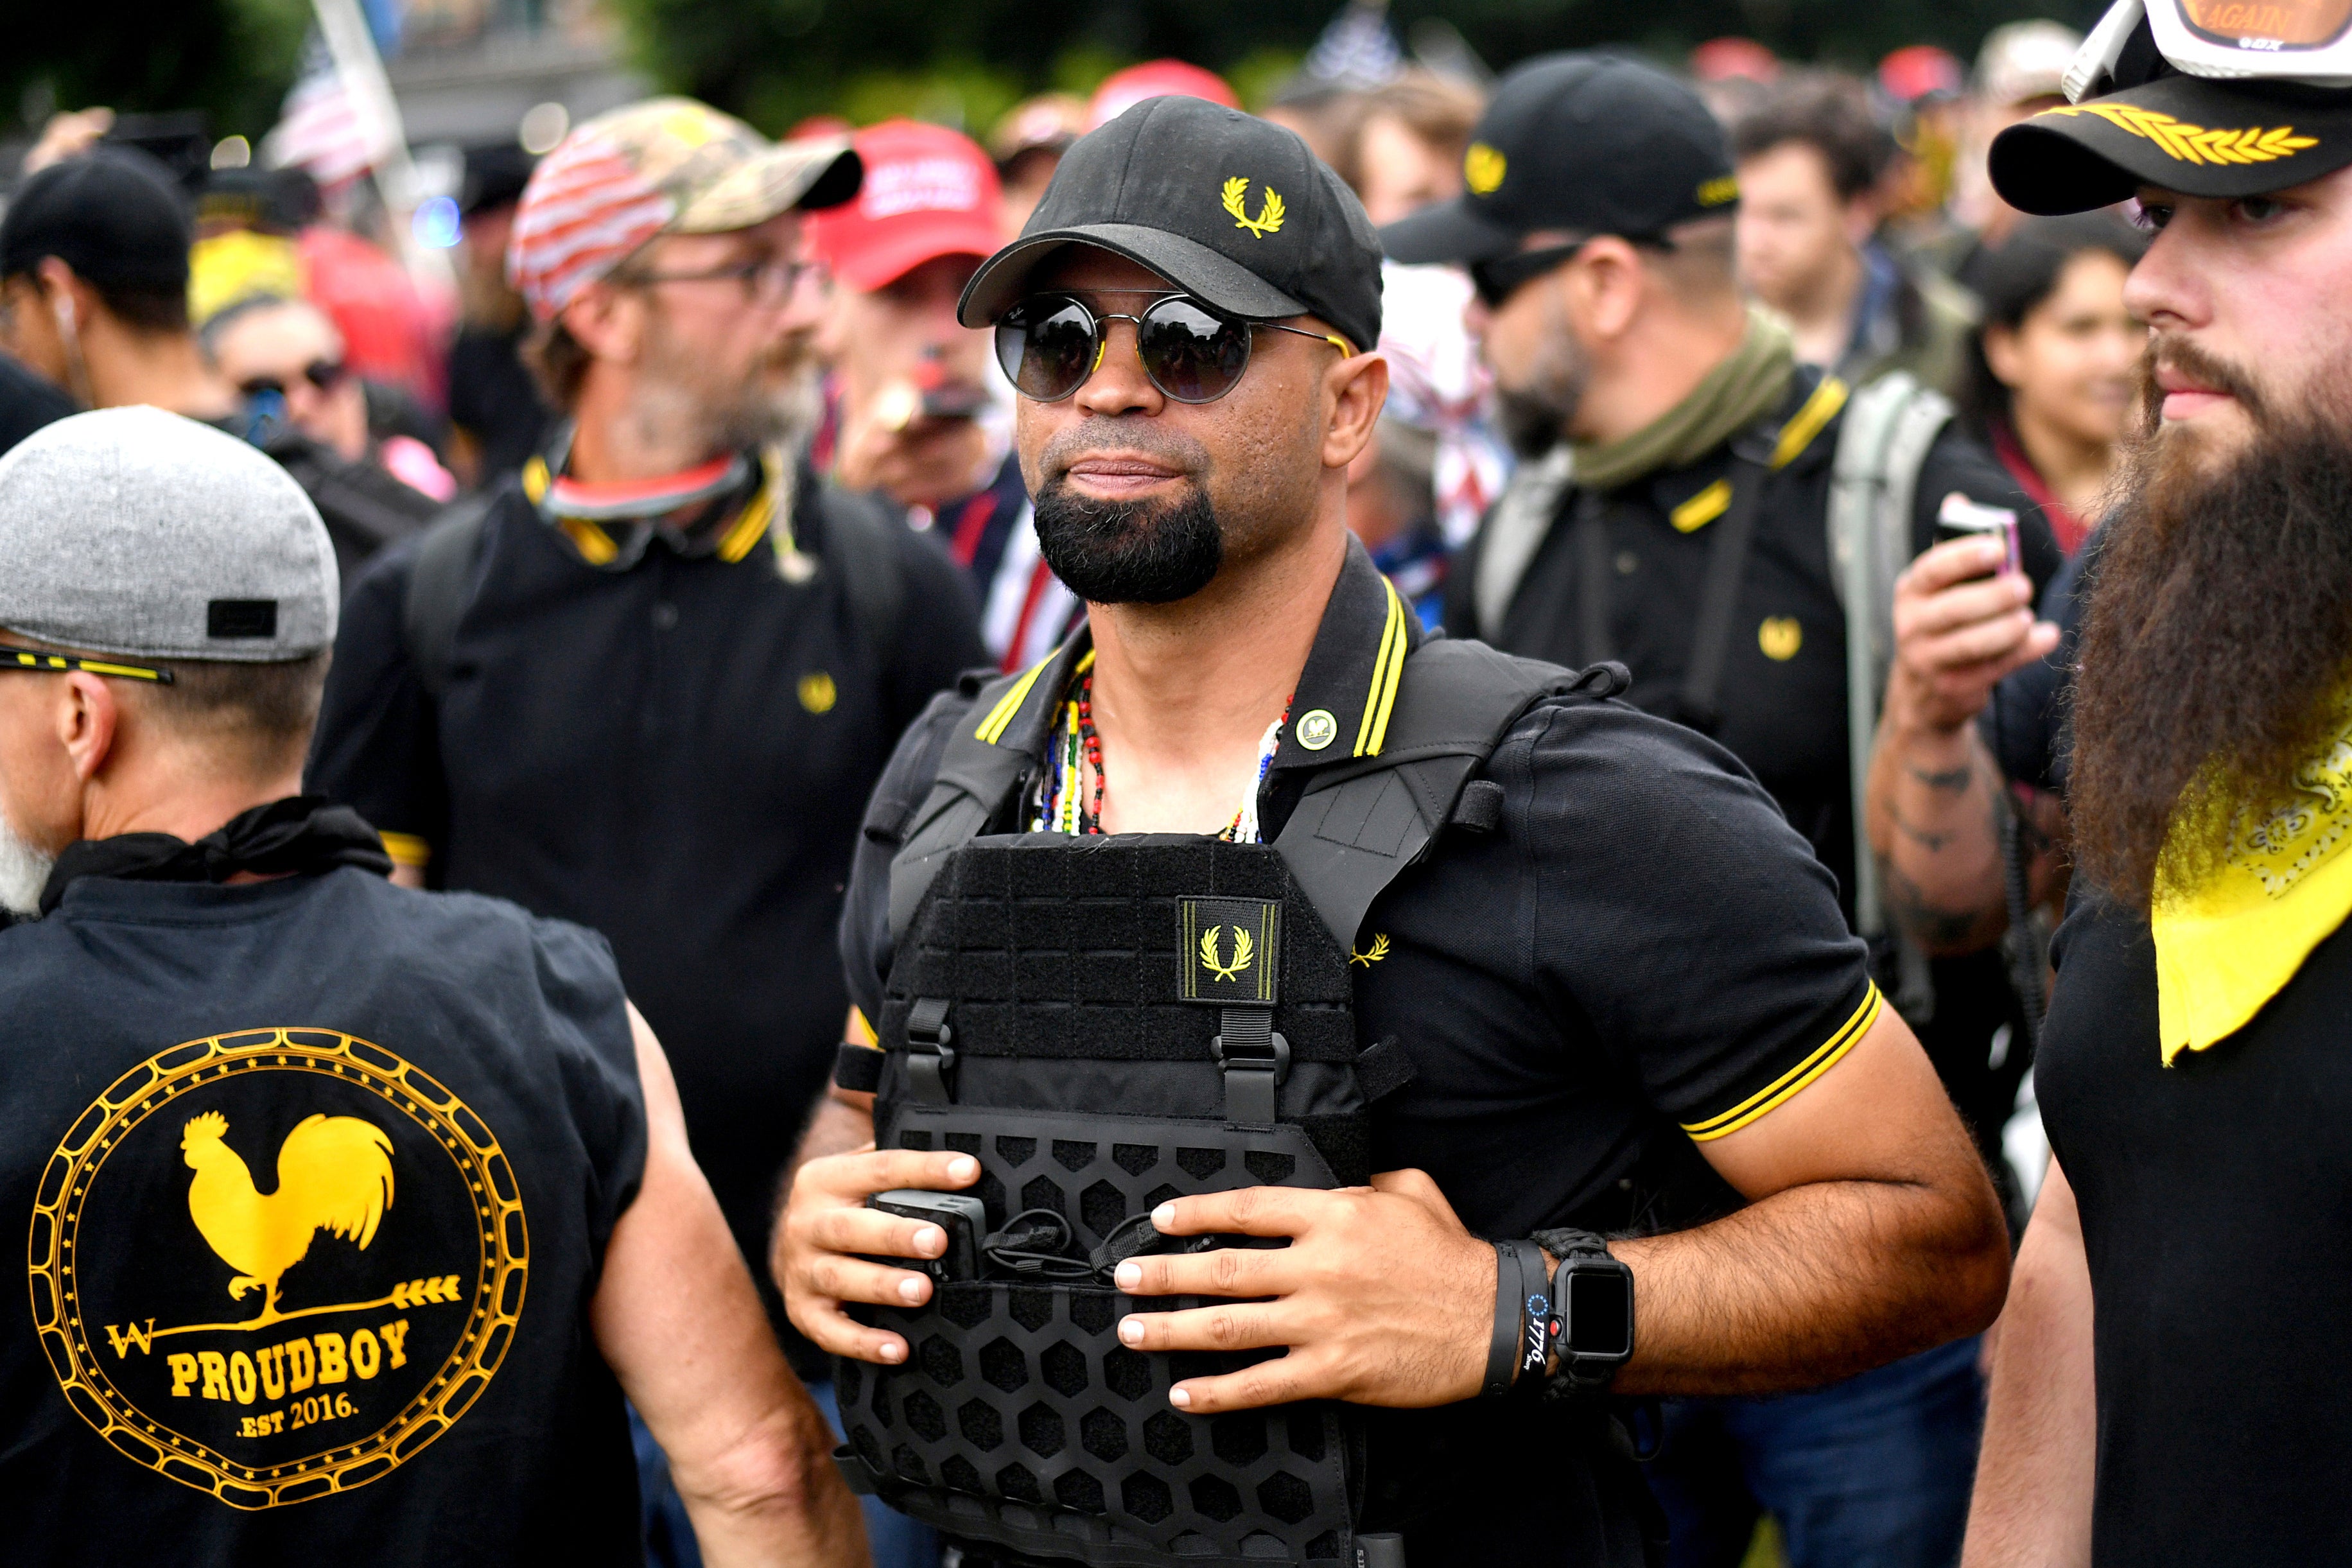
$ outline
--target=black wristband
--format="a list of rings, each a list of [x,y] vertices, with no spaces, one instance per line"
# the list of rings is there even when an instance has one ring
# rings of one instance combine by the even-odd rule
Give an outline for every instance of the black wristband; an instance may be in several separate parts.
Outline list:
[[[1523,1300],[1518,1254],[1507,1243],[1495,1243],[1497,1274],[1494,1323],[1487,1363],[1481,1390],[1482,1397],[1496,1397],[1509,1391],[1520,1341],[1521,1305]]]
[[[1500,1244],[1516,1257],[1519,1277],[1516,1316],[1519,1326],[1512,1375],[1516,1383],[1532,1386],[1543,1380],[1548,1358],[1551,1307],[1548,1299],[1550,1286],[1541,1250],[1533,1241],[1515,1240]]]

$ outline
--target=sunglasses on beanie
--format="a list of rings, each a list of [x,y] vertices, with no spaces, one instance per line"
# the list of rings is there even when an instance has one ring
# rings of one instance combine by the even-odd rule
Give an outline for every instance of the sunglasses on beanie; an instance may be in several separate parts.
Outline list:
[[[1349,357],[1358,352],[1340,336],[1272,322],[1239,321],[1217,315],[1189,296],[1172,293],[1158,298],[1139,314],[1097,313],[1080,300],[1065,294],[1040,294],[1021,300],[998,320],[994,331],[998,362],[1020,394],[1036,402],[1055,403],[1075,395],[1099,365],[1106,349],[1108,322],[1123,320],[1134,323],[1139,361],[1150,383],[1171,401],[1198,405],[1215,401],[1232,391],[1247,370],[1255,329],[1280,331],[1328,342]]]

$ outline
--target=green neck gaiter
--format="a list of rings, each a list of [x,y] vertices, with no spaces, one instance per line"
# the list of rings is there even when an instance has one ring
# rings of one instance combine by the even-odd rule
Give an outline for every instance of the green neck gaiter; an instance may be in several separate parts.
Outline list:
[[[1750,307],[1747,332],[1734,352],[1707,374],[1681,403],[1643,428],[1610,443],[1574,446],[1572,482],[1579,487],[1605,491],[1620,488],[1657,471],[1685,467],[1704,458],[1740,430],[1775,410],[1784,398],[1795,364],[1791,332],[1779,319]]]

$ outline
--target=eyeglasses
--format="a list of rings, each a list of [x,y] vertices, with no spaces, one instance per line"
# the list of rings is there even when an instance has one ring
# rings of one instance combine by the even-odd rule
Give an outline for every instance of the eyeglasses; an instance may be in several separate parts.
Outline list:
[[[624,271],[612,275],[616,282],[635,285],[683,282],[735,280],[743,286],[751,304],[771,309],[791,298],[805,277],[824,277],[821,263],[812,260],[785,260],[770,258],[751,259],[699,272],[671,272]]]
[[[173,684],[176,677],[168,669],[80,658],[0,645],[0,672],[14,671],[49,673],[80,670],[94,674],[140,679],[163,684]]]
[[[348,366],[341,361],[317,360],[304,366],[298,375],[320,392],[329,392],[341,384],[348,373]],[[238,383],[238,390],[248,398],[272,394],[284,396],[288,382],[277,376],[258,375]]]
[[[1022,395],[1036,402],[1054,403],[1075,395],[1102,363],[1110,321],[1126,321],[1134,324],[1138,356],[1146,376],[1163,395],[1178,403],[1198,405],[1216,401],[1237,386],[1249,363],[1255,327],[1280,331],[1328,342],[1348,357],[1358,352],[1341,336],[1270,322],[1234,321],[1214,314],[1186,295],[1170,294],[1158,299],[1139,314],[1097,313],[1076,297],[1043,294],[1018,302],[995,325],[995,353],[1006,374]]]
[[[1581,252],[1599,236],[1591,237],[1471,263],[1468,271],[1481,302],[1490,310],[1501,308],[1521,287]],[[1671,252],[1676,247],[1672,240],[1663,236],[1622,236],[1627,242],[1639,247]]]

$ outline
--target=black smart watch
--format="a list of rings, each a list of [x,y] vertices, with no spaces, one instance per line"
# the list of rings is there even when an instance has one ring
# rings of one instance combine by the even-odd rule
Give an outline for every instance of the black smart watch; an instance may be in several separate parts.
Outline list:
[[[1603,1237],[1587,1231],[1563,1229],[1537,1232],[1533,1239],[1559,1260],[1550,1286],[1551,1331],[1557,1357],[1555,1369],[1547,1380],[1548,1393],[1581,1394],[1605,1389],[1634,1349],[1634,1294],[1632,1269],[1609,1253]]]

